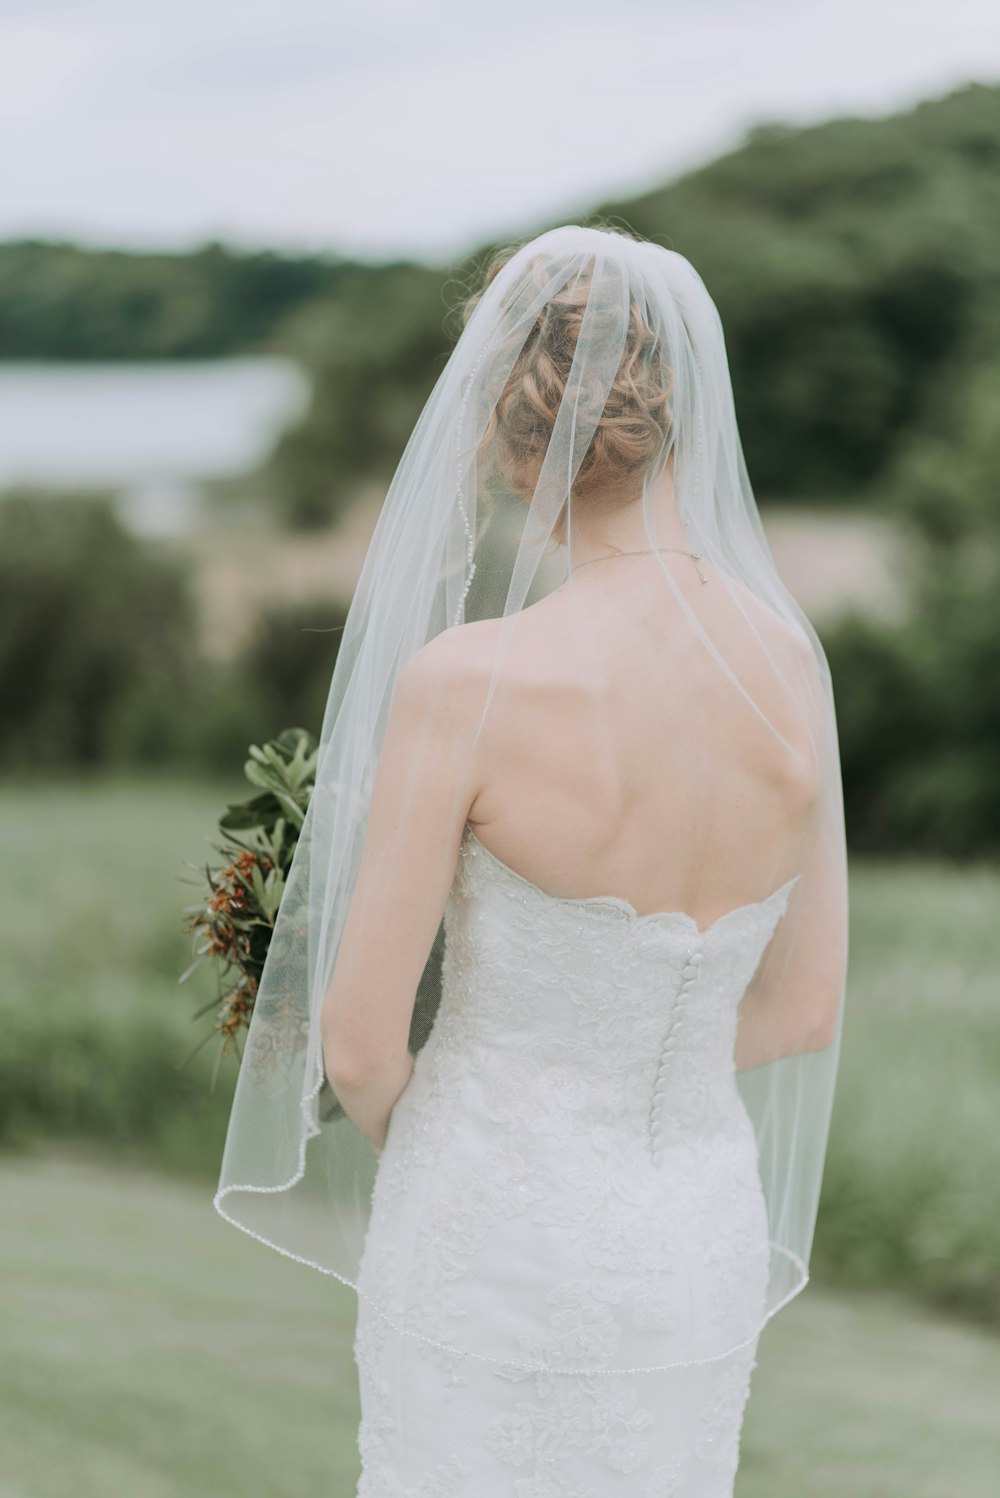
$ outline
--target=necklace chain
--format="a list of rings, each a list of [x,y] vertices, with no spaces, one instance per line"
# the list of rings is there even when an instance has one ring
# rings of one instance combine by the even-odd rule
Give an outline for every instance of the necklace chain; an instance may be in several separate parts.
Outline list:
[[[703,583],[707,583],[709,579],[698,564],[702,559],[703,553],[675,547],[662,547],[641,549],[633,551],[614,552],[605,555],[588,559],[575,565],[570,571],[576,571],[581,567],[597,561],[613,559],[617,557],[650,554],[658,552],[670,552],[688,557],[694,561],[699,577]]]

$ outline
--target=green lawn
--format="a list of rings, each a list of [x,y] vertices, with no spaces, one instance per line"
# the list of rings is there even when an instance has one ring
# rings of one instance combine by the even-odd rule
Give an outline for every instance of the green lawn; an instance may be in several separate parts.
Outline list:
[[[203,1030],[189,1016],[214,990],[208,969],[180,989],[176,980],[191,955],[180,912],[194,897],[183,865],[210,857],[216,815],[242,786],[102,778],[0,785],[5,856],[0,897],[0,1172],[5,1228],[0,1263],[12,1302],[0,1318],[0,1498],[228,1498],[352,1498],[355,1473],[356,1389],[350,1353],[352,1292],[265,1250],[222,1222],[211,1208],[236,1070],[231,1061],[211,1094],[209,1048],[185,1071],[177,1064]],[[1000,1212],[1000,1131],[996,1128],[1000,1043],[995,951],[1000,869],[856,861],[851,870],[851,967],[842,1059],[816,1241],[813,1285],[765,1330],[747,1425],[739,1498],[992,1498],[1000,1491]],[[953,1323],[934,1313],[933,1306],[961,1313]],[[884,1286],[909,1298],[885,1300]]]
[[[7,1158],[0,1166],[5,1232],[0,1243],[0,1273],[8,1296],[0,1336],[0,1495],[12,1498],[352,1498],[356,1478],[357,1389],[351,1353],[354,1293],[254,1243],[215,1215],[209,1187],[106,1163],[89,1148],[64,1146]],[[764,1330],[746,1424],[738,1498],[995,1498],[997,1488],[1000,1339],[871,1292],[831,1292],[811,1286]]]
[[[210,1047],[185,1071],[177,1064],[204,1031],[190,1016],[214,989],[208,969],[180,989],[176,979],[190,958],[190,939],[181,933],[181,912],[195,892],[181,881],[185,864],[211,857],[216,816],[242,786],[99,776],[91,782],[0,783],[0,814],[6,858],[0,868],[0,1149],[48,1137],[101,1141],[114,1157],[212,1179],[218,1171],[236,1068],[230,1057],[214,1093],[209,1092]],[[1000,1213],[996,1208],[1000,1144],[996,1113],[1000,1066],[1000,1006],[997,989],[996,922],[1000,904],[1000,868],[857,861],[851,869],[851,965],[842,1057],[816,1241],[815,1279],[845,1287],[890,1286],[1000,1328]]]
[[[171,1169],[210,1171],[219,1158],[236,1073],[234,1057],[228,1058],[214,1094],[208,1092],[214,1037],[190,1069],[177,1066],[211,1025],[211,1015],[194,1024],[192,1014],[215,993],[215,977],[206,966],[182,987],[177,980],[192,959],[191,937],[182,931],[183,909],[198,897],[191,864],[215,862],[216,820],[226,802],[243,793],[237,779],[225,787],[186,781],[98,777],[88,783],[74,779],[0,784],[0,819],[5,857],[0,865],[0,1017],[7,1043],[0,1050],[0,1144],[13,1145],[42,1133],[104,1140],[117,1156],[144,1157]]]

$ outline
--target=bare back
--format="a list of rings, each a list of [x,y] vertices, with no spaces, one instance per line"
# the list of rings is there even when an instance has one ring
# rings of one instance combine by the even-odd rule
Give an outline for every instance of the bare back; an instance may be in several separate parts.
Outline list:
[[[712,567],[704,586],[682,558],[669,561],[679,586],[749,693],[793,747],[784,746],[685,621],[653,561],[612,561],[601,578],[575,579],[520,614],[484,734],[479,791],[469,812],[474,831],[494,854],[531,881],[559,898],[611,894],[627,899],[640,913],[682,909],[704,924],[733,906],[760,900],[788,875],[813,809],[813,786],[800,729],[772,666],[747,629],[747,620]],[[737,584],[738,596],[770,653],[792,680],[809,650],[805,638]],[[495,621],[482,621],[472,647],[490,655],[496,639]]]

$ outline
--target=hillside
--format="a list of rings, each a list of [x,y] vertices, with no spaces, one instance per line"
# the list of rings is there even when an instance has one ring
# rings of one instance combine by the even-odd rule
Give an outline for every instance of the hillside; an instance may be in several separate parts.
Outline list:
[[[942,381],[950,385],[996,353],[1000,339],[1000,172],[1000,88],[976,85],[886,119],[845,119],[807,128],[755,128],[741,148],[663,188],[635,199],[607,202],[578,217],[580,222],[621,224],[685,254],[698,267],[723,316],[746,458],[759,497],[857,504],[889,482],[909,437],[937,410]],[[492,245],[430,285],[423,269],[383,266],[352,278],[352,300],[333,297],[292,315],[281,331],[283,345],[300,351],[317,375],[313,412],[278,452],[278,472],[293,515],[305,521],[335,511],[356,477],[390,474],[417,412],[447,354],[458,308]]]
[[[884,486],[909,438],[937,408],[939,392],[1000,348],[1000,87],[974,85],[881,120],[845,118],[802,129],[776,124],[754,128],[740,148],[655,191],[581,211],[580,223],[619,223],[685,254],[697,266],[719,306],[726,332],[745,451],[758,496],[854,504]],[[281,443],[268,477],[292,522],[321,525],[347,506],[359,482],[389,476],[457,331],[457,308],[491,246],[456,266],[436,270],[404,262],[366,266],[340,258],[245,254],[212,243],[187,256],[87,250],[63,243],[20,242],[0,246],[0,358],[132,358],[210,357],[250,349],[278,349],[303,359],[315,377],[311,414]],[[526,236],[550,226],[526,226]]]

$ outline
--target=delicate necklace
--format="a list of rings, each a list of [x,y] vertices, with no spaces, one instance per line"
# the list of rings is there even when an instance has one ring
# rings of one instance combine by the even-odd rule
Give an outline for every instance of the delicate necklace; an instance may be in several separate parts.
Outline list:
[[[612,559],[616,557],[646,554],[662,551],[671,552],[686,556],[693,560],[702,583],[707,583],[709,579],[698,564],[703,557],[702,553],[674,547],[660,547],[662,548],[643,549],[635,551],[615,552],[599,557],[591,558],[574,566],[571,571],[577,570],[581,567],[597,561]]]

